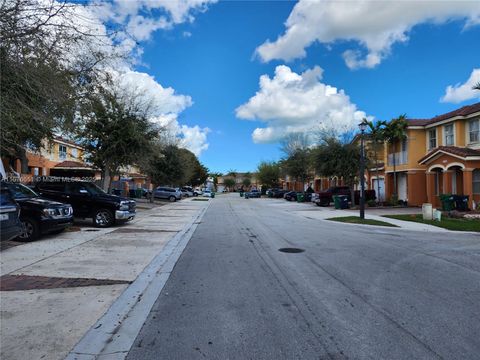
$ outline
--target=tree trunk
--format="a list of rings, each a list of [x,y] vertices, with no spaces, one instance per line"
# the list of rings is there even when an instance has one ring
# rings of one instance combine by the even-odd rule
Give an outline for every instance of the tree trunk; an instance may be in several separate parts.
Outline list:
[[[396,160],[395,147],[393,143],[393,173],[394,179],[393,177],[394,183],[393,196],[395,199],[394,198],[395,202],[397,197],[398,197],[397,193],[397,189],[396,166]]]
[[[19,147],[17,153],[19,159],[21,164],[21,167],[20,174],[27,174],[29,173],[28,168],[28,161],[27,154],[25,148],[21,147]]]
[[[104,191],[108,191],[108,189],[111,183],[111,177],[110,170],[107,165],[104,170],[102,172],[101,186]]]

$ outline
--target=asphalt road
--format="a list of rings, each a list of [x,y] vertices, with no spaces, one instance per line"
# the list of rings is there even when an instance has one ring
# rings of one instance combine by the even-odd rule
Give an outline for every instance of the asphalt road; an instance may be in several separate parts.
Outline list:
[[[246,199],[223,194],[214,200],[181,257],[128,355],[128,359],[409,359],[480,359],[480,239],[479,235],[420,233],[398,229],[347,225],[310,219],[289,213],[290,209],[315,211],[315,207],[269,199]],[[305,249],[303,253],[282,253],[277,249],[291,247]]]

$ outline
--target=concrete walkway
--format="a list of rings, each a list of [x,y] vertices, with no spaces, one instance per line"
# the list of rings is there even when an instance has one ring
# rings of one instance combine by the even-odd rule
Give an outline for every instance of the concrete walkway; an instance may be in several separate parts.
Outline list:
[[[83,227],[77,232],[68,232],[11,248],[1,252],[1,274],[9,285],[8,291],[1,291],[1,342],[0,357],[4,359],[64,359],[89,329],[93,327],[117,300],[126,294],[130,297],[130,308],[139,301],[156,273],[164,263],[158,263],[156,268],[152,270],[152,262],[163,254],[168,253],[165,259],[169,258],[173,249],[178,249],[177,243],[172,247],[172,241],[179,239],[199,221],[210,202],[186,200],[140,211],[134,221],[127,224],[106,229]],[[133,295],[129,293],[135,284],[135,291]],[[18,289],[14,288],[18,278]],[[138,281],[142,277],[141,287]]]
[[[367,208],[365,214],[365,218],[368,219],[383,221],[397,226],[405,230],[432,232],[437,232],[444,233],[453,231],[431,225],[414,222],[398,220],[384,217],[381,215],[415,214],[421,213],[421,208]],[[283,200],[263,199],[266,201],[270,201],[272,206],[280,207],[284,207],[285,211],[292,212],[301,216],[311,219],[325,220],[329,218],[338,217],[355,216],[359,216],[359,210],[337,210],[332,207],[319,207],[312,203],[301,203],[287,202]],[[360,224],[349,224],[345,223],[346,226],[357,226]]]

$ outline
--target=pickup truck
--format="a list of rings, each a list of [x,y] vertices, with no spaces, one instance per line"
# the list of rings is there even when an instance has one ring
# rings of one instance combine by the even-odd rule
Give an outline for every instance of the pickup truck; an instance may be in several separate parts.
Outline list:
[[[80,218],[92,218],[95,226],[100,227],[108,227],[116,223],[125,222],[133,219],[136,214],[136,205],[135,201],[115,195],[108,194],[91,182],[83,181],[47,181],[36,183],[35,189],[41,196],[51,200],[70,203],[73,208],[73,216]]]
[[[53,233],[59,233],[73,224],[73,208],[68,204],[54,201],[41,197],[34,191],[22,184],[14,182],[2,182],[2,187],[5,187],[20,207],[20,221],[22,222],[24,229],[23,233],[18,237],[24,241],[32,241],[38,239],[42,234]]]

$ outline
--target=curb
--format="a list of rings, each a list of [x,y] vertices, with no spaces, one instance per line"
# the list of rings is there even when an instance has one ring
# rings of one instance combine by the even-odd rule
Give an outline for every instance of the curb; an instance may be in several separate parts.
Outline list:
[[[169,277],[175,265],[199,224],[199,220],[203,217],[210,205],[210,202],[199,214],[168,242],[161,251],[140,274],[131,285],[126,288],[122,294],[118,297],[107,311],[84,335],[67,356],[64,360],[86,360],[103,359],[116,360],[125,359],[136,338]]]

